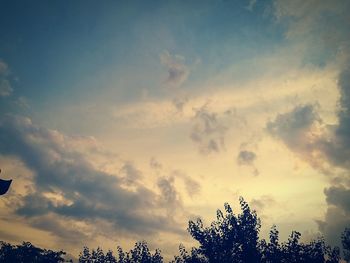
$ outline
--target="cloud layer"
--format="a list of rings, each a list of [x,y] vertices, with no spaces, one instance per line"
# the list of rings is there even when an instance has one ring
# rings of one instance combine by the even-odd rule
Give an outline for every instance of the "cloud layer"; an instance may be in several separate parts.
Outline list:
[[[119,175],[110,174],[99,170],[90,163],[74,146],[74,138],[66,136],[56,131],[43,128],[32,123],[30,119],[18,116],[6,116],[0,122],[0,144],[1,154],[17,157],[34,173],[34,187],[20,200],[19,205],[14,208],[17,215],[26,217],[33,226],[50,232],[63,238],[73,234],[77,239],[85,235],[81,232],[74,234],[79,228],[74,232],[64,231],[63,221],[70,220],[73,225],[81,220],[88,224],[103,221],[111,225],[115,231],[142,234],[142,233],[153,234],[159,231],[173,232],[175,233],[180,231],[176,223],[169,216],[168,209],[175,201],[174,192],[171,181],[160,180],[158,184],[161,194],[147,188],[137,181],[143,176],[129,161],[123,165]]]

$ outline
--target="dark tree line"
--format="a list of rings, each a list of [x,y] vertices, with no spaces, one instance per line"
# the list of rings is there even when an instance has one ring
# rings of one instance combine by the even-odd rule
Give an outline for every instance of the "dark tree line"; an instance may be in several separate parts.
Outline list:
[[[208,226],[204,226],[202,220],[189,221],[188,231],[199,244],[188,252],[182,244],[179,248],[179,255],[175,256],[171,263],[340,263],[340,249],[328,246],[323,238],[318,238],[308,243],[300,242],[301,233],[293,231],[286,242],[279,242],[279,233],[275,225],[271,228],[268,240],[259,238],[261,224],[256,212],[251,210],[246,202],[240,197],[241,213],[236,215],[226,202],[224,211],[217,210],[217,219]],[[90,250],[88,247],[84,247],[79,256],[79,263],[160,263],[164,262],[159,249],[152,253],[145,241],[137,242],[130,251],[123,251],[122,247],[117,247],[116,256],[110,250],[106,253],[100,248]],[[42,263],[64,262],[65,251],[54,251],[38,248],[29,243],[15,246],[4,242],[0,242],[0,262],[25,262]],[[344,255],[343,259],[350,263],[350,228],[346,228],[342,235],[342,242]]]
[[[55,251],[43,249],[36,247],[28,242],[24,242],[20,245],[12,245],[6,242],[0,241],[0,262],[5,263],[56,263],[65,262],[63,257],[66,253],[62,251]]]
[[[117,249],[117,255],[118,256],[114,257],[113,252],[109,250],[105,255],[102,250],[103,249],[98,248],[90,252],[89,248],[85,247],[79,256],[79,262],[86,263],[90,263],[94,262],[99,263],[105,262],[106,263],[134,263],[138,262],[147,263],[163,263],[163,258],[160,253],[160,250],[157,249],[154,254],[151,253],[146,242],[142,241],[136,243],[133,249],[128,252],[124,252],[122,248],[118,246]]]

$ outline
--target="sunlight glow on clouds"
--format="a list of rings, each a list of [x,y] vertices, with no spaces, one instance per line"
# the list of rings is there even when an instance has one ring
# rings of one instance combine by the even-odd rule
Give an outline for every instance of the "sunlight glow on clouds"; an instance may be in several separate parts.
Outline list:
[[[32,14],[25,8],[17,15],[18,7],[7,1],[0,13],[2,22],[9,13],[17,23],[10,30],[0,23],[4,41],[0,46],[0,163],[4,177],[15,179],[10,192],[0,200],[0,223],[5,226],[0,232],[0,239],[17,242],[25,239],[47,247],[68,249],[74,254],[87,244],[111,247],[117,244],[129,247],[137,240],[147,239],[153,247],[160,247],[167,258],[176,253],[179,243],[192,245],[186,230],[188,220],[200,216],[209,223],[216,209],[228,201],[235,207],[241,194],[262,217],[265,236],[271,224],[279,225],[282,239],[293,229],[312,235],[322,233],[331,244],[340,244],[339,236],[343,228],[350,225],[349,191],[350,187],[350,74],[349,51],[350,37],[349,1],[318,1],[239,1],[215,2],[204,1],[200,7],[192,2],[154,3],[146,6],[142,1],[128,4],[116,2],[103,4],[88,3],[81,9],[82,1],[57,9],[46,3],[37,6],[36,20],[30,20]]]

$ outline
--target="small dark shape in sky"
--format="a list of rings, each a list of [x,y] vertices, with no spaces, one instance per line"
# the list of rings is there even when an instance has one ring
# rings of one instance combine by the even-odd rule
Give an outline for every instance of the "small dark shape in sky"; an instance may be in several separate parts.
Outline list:
[[[12,180],[4,180],[0,179],[0,195],[4,195],[8,190],[11,184]],[[0,168],[0,172],[1,174],[1,170]]]

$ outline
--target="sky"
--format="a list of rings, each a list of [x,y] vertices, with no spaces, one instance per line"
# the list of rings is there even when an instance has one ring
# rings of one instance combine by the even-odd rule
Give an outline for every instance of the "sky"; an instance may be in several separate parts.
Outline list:
[[[49,249],[63,249],[76,257],[84,245],[109,249],[119,245],[129,249],[137,240],[147,240],[151,249],[160,248],[166,259],[177,253],[180,242],[187,247],[195,245],[186,230],[189,220],[200,217],[208,224],[215,219],[216,210],[228,201],[239,214],[239,197],[243,196],[262,219],[261,237],[266,237],[272,225],[276,224],[284,240],[294,230],[301,232],[305,242],[322,234],[330,245],[339,245],[341,232],[350,224],[350,123],[350,2],[346,0],[300,0],[122,1],[31,1],[0,0],[0,163],[2,179],[13,179],[10,191],[0,199],[0,240],[17,243],[24,240]]]

